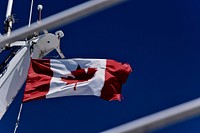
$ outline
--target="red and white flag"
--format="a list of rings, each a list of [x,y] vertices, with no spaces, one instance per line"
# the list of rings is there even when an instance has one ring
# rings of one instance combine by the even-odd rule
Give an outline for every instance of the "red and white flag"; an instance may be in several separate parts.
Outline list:
[[[120,63],[113,60],[99,59],[88,59],[77,58],[73,59],[32,59],[31,62],[26,83],[26,86],[24,94],[23,103],[31,100],[40,99],[53,98],[58,97],[80,95],[91,95],[98,96],[106,100],[121,100],[121,87],[126,81],[130,72],[132,71],[130,65],[125,63],[125,64]]]

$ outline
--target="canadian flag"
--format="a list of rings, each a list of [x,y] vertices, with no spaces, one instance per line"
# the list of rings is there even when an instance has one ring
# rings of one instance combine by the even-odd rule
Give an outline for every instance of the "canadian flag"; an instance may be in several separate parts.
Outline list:
[[[126,81],[129,75],[132,70],[129,64],[125,64],[117,62],[113,60],[101,59],[88,59],[77,58],[73,59],[32,59],[29,70],[24,94],[23,103],[31,100],[40,99],[53,98],[66,96],[83,95],[91,95],[98,96],[106,100],[121,100],[121,87]]]

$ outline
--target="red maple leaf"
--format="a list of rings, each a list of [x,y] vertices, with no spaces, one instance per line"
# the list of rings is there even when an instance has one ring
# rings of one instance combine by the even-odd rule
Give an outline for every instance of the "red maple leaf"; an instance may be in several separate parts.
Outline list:
[[[77,68],[77,70],[73,71],[71,71],[71,75],[70,76],[62,77],[61,78],[62,81],[66,82],[66,85],[73,84],[75,83],[74,88],[75,91],[76,89],[76,87],[77,83],[82,82],[83,82],[87,81],[93,77],[97,70],[98,69],[94,68],[81,69],[79,65]]]

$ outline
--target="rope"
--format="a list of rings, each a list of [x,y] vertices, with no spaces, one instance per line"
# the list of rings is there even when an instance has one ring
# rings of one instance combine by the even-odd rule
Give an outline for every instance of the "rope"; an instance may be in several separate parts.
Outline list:
[[[18,115],[15,127],[14,132],[15,133],[16,133],[17,129],[19,125],[20,118],[23,105],[23,103],[21,103],[21,104]]]

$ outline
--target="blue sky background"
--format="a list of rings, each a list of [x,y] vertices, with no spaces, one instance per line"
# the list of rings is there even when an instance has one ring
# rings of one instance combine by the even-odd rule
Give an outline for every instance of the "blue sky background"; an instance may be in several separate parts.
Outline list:
[[[62,29],[66,35],[61,41],[61,48],[67,59],[79,57],[84,58],[102,58],[113,59],[122,62],[127,62],[131,64],[133,70],[127,82],[123,87],[123,92],[124,100],[120,102],[116,101],[109,102],[93,96],[83,97],[67,97],[29,102],[24,104],[20,124],[18,129],[18,133],[64,133],[68,132],[73,133],[84,133],[82,132],[93,133],[103,131],[119,125],[176,105],[191,100],[200,96],[200,60],[200,4],[199,0],[169,0],[165,1],[159,0],[130,0],[125,3],[96,14],[70,24],[65,26],[61,26],[50,32]],[[47,17],[53,14],[83,2],[88,0],[58,0],[54,1],[40,0],[35,0],[33,13],[33,21],[36,21],[37,15],[37,5],[40,4],[44,5],[43,17]],[[24,86],[18,95],[3,118],[0,122],[0,133],[12,133],[15,125],[16,119],[23,93]],[[200,117],[195,118],[157,130],[151,133],[200,133],[199,125]],[[31,0],[14,0],[13,11],[19,21],[12,27],[15,29],[28,24],[29,10]],[[0,31],[3,35],[3,23],[7,5],[7,1],[1,1],[0,8]],[[7,53],[5,51],[0,58],[0,62],[4,59]],[[52,52],[48,58],[57,55],[56,52]]]

